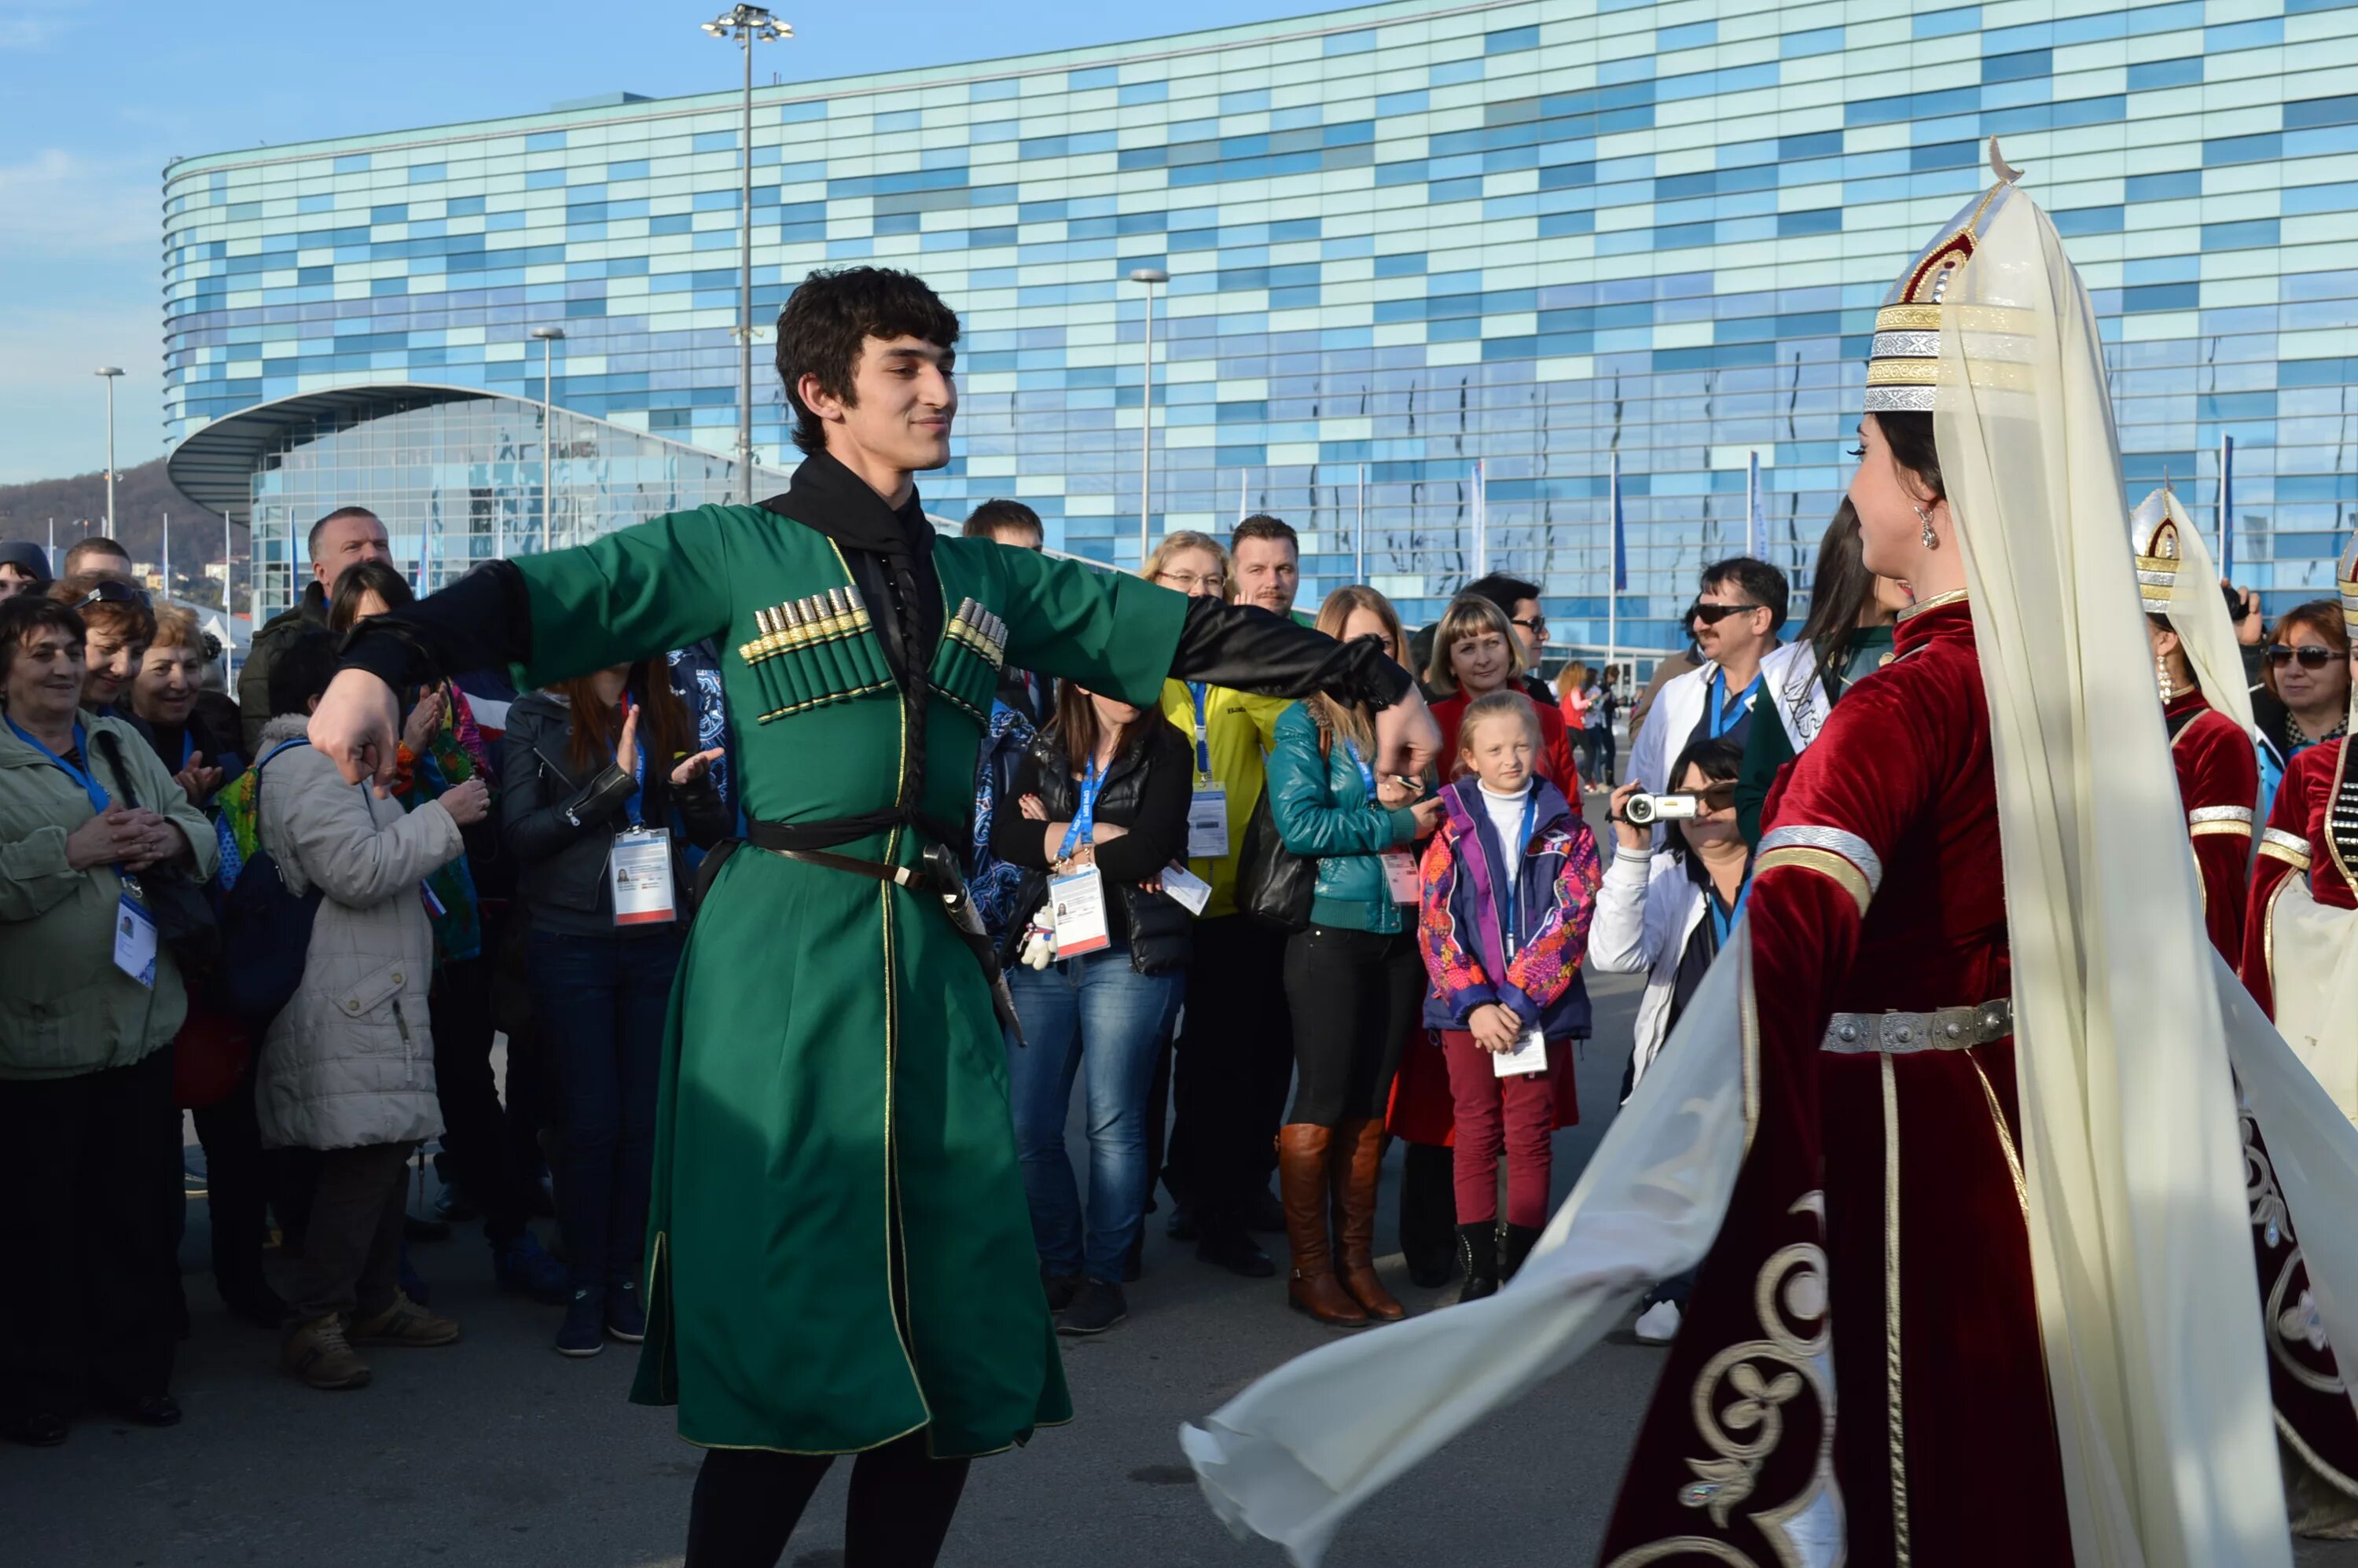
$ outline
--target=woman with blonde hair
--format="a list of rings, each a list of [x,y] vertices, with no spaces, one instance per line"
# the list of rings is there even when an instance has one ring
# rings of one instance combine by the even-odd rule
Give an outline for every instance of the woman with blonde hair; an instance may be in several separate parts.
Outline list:
[[[1467,705],[1492,691],[1515,688],[1527,667],[1520,642],[1506,612],[1479,595],[1461,594],[1449,604],[1437,626],[1424,680],[1444,697],[1432,708],[1442,733],[1444,765],[1456,755],[1457,731]],[[1580,796],[1579,776],[1572,757],[1563,712],[1552,705],[1536,706],[1542,732],[1537,771],[1572,799]]]
[[[1423,974],[1412,918],[1418,889],[1412,844],[1437,826],[1439,808],[1419,782],[1376,775],[1372,719],[1364,708],[1316,695],[1291,707],[1279,720],[1267,772],[1272,819],[1290,851],[1317,860],[1310,924],[1286,944],[1284,977],[1298,1078],[1291,1111],[1279,1134],[1279,1176],[1290,1249],[1289,1303],[1332,1326],[1355,1326],[1406,1315],[1374,1271],[1372,1246],[1386,1105],[1403,1047],[1417,1025]],[[1368,587],[1336,589],[1320,609],[1316,628],[1344,643],[1372,635],[1396,661],[1406,644],[1399,618],[1384,596]]]
[[[1233,598],[1233,577],[1228,551],[1215,537],[1199,532],[1181,529],[1165,535],[1148,557],[1141,574],[1147,580],[1194,597],[1207,596],[1228,600]]]

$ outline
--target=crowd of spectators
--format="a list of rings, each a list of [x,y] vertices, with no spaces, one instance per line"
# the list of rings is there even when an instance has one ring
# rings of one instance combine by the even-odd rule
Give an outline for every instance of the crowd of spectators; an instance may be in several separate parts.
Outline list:
[[[407,692],[393,789],[351,786],[305,737],[350,627],[411,601],[381,520],[346,506],[314,525],[301,600],[252,637],[232,700],[217,646],[189,607],[152,600],[110,540],[78,544],[53,577],[46,550],[0,544],[0,1236],[22,1282],[0,1296],[0,1435],[51,1444],[87,1404],[157,1426],[179,1421],[170,1375],[189,1317],[177,1260],[185,1216],[180,1109],[190,1109],[204,1161],[214,1287],[233,1314],[275,1331],[286,1371],[319,1390],[364,1386],[373,1348],[449,1346],[462,1328],[433,1309],[407,1244],[480,1219],[494,1282],[551,1309],[553,1348],[576,1358],[646,1334],[641,1290],[665,1022],[706,852],[740,831],[719,654],[700,645],[522,694],[492,669]],[[1905,589],[1866,573],[1847,507],[1823,540],[1806,625],[1788,639],[1789,586],[1775,567],[1741,557],[1703,569],[1682,654],[1663,659],[1632,709],[1629,665],[1551,659],[1541,585],[1501,574],[1477,579],[1414,636],[1373,587],[1336,588],[1314,613],[1331,636],[1376,639],[1432,696],[1444,744],[1422,778],[1377,773],[1371,714],[1319,696],[1298,704],[1174,680],[1150,708],[1007,667],[977,752],[969,884],[1009,978],[1008,1095],[1045,1297],[1065,1334],[1103,1333],[1126,1318],[1151,1213],[1207,1264],[1256,1279],[1282,1271],[1260,1238],[1282,1237],[1287,1302],[1344,1328],[1406,1314],[1375,1267],[1378,1173],[1401,1140],[1401,1242],[1410,1277],[1478,1298],[1513,1274],[1546,1219],[1549,1134],[1578,1119],[1572,1050],[1591,1033],[1587,968],[1644,976],[1624,1096],[1642,1078],[1741,913],[1762,795],[1848,687],[1885,661]],[[2351,667],[2338,605],[2300,605],[2271,625],[2230,589],[2274,766],[2342,732]],[[1257,514],[1225,537],[1171,532],[1143,565],[1150,580],[1302,619],[1299,539],[1282,519]],[[1014,549],[1044,546],[1042,520],[1020,502],[990,501],[965,529]],[[1671,1338],[1689,1281],[1667,1281],[1648,1298],[1639,1336]],[[410,1173],[430,1146],[444,1192],[431,1210],[407,1209]],[[1694,797],[1672,827],[1631,824],[1639,795]],[[1065,1152],[1075,1087],[1084,1090],[1085,1173]],[[1609,861],[1584,820],[1588,792],[1614,822]],[[238,943],[268,928],[284,976]],[[1628,782],[1617,782],[1623,714],[1632,736]]]

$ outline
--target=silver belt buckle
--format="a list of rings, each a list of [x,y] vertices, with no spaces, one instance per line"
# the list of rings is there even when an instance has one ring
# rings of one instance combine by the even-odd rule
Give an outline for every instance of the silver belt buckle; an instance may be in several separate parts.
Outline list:
[[[1907,1054],[1933,1050],[1962,1049],[1993,1043],[2012,1034],[2013,1020],[2011,999],[1999,999],[1978,1006],[1943,1009],[1929,1012],[1837,1013],[1831,1016],[1821,1048],[1835,1054]]]

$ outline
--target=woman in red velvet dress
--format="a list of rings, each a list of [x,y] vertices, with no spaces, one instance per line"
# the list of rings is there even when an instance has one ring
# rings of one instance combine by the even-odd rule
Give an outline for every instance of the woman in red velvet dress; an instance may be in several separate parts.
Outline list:
[[[1899,1563],[1927,1568],[2071,1564],[2073,1551],[2033,1288],[2017,1103],[2008,938],[1989,716],[1957,525],[1949,510],[1931,431],[1941,292],[1974,248],[1972,221],[1915,266],[1880,315],[1852,498],[1869,571],[1909,582],[1918,602],[1898,621],[1891,663],[1857,681],[1769,795],[1748,903],[1759,1105],[1747,1161],[1641,1432],[1599,1560],[1617,1568],[1663,1562]]]
[[[2311,746],[2295,757],[2280,784],[2255,860],[2240,948],[2244,983],[2348,1114],[2358,1100],[2358,1082],[2353,1082],[2350,975],[2358,964],[2358,790],[2346,740],[2335,739]],[[2269,1345],[2269,1369],[2295,1530],[2308,1535],[2347,1539],[2358,1530],[2358,1424],[2341,1369],[2317,1315],[2306,1266],[2266,1152],[2246,1114],[2248,1184],[2254,1194],[2255,1246]],[[2340,584],[2346,622],[2358,630],[2358,538],[2343,556]]]

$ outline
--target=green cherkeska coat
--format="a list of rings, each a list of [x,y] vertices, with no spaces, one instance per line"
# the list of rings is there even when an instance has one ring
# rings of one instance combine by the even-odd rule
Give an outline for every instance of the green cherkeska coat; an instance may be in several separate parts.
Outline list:
[[[681,1436],[704,1446],[819,1454],[860,1452],[923,1428],[936,1457],[988,1454],[1071,1416],[1014,1154],[1002,1043],[983,975],[934,895],[746,849],[730,858],[696,920],[670,1007],[659,1105],[649,1241],[648,1329],[633,1399],[678,1406]],[[836,819],[892,806],[906,745],[925,747],[923,812],[953,824],[968,817],[979,736],[993,689],[994,656],[1152,708],[1176,651],[1186,600],[1148,583],[979,540],[943,537],[934,546],[946,628],[931,658],[925,735],[912,738],[876,633],[860,615],[770,615],[851,584],[843,557],[823,534],[755,507],[713,506],[663,516],[579,549],[517,562],[530,590],[535,687],[714,637],[719,642],[747,816],[783,822]],[[898,828],[836,847],[838,853],[915,865],[924,847],[916,834]],[[1008,640],[995,650],[988,618],[959,618],[968,599],[1003,622]]]

